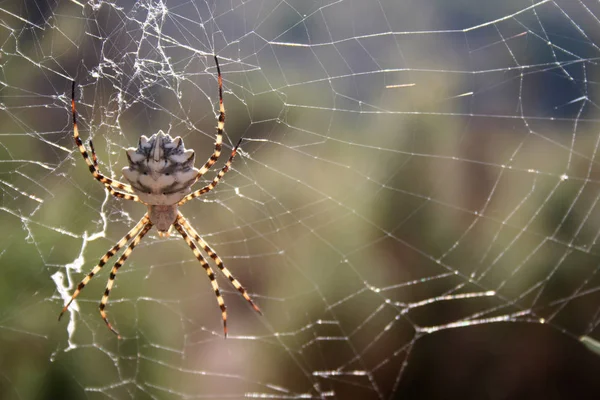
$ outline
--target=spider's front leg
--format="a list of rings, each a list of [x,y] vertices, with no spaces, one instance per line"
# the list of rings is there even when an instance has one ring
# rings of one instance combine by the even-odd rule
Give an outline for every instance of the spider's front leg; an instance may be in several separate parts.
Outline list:
[[[218,60],[217,56],[215,54],[214,58],[216,66],[218,79],[219,105],[219,113],[217,129],[217,133],[214,152],[204,165],[199,171],[196,179],[198,179],[206,173],[217,161],[220,156],[221,152],[222,142],[222,137],[224,129],[225,123],[225,112],[223,98],[222,77]]]
[[[79,135],[77,121],[77,114],[75,100],[75,93],[76,83],[74,80],[72,83],[71,103],[73,123],[73,134],[75,142],[87,165],[94,178],[104,184],[110,193],[114,196],[120,198],[139,202],[139,197],[133,194],[132,186],[107,177],[100,172],[98,168],[98,160],[93,145],[90,139],[90,145],[92,154],[92,158],[91,160],[84,145]],[[118,190],[119,189],[129,193],[124,193]]]
[[[225,123],[225,112],[223,99],[222,76],[217,56],[215,54],[214,58],[216,66],[218,78],[219,108],[219,114],[217,128],[217,133],[214,152],[198,172],[195,178],[194,182],[198,181],[217,161],[221,154],[222,143],[222,139]],[[228,162],[220,175],[213,180],[212,187],[208,188],[208,186],[192,193],[184,197],[177,205],[180,205],[211,190],[225,173],[229,167],[237,149],[240,143],[237,143]]]
[[[241,138],[233,149],[229,158],[224,167],[219,172],[210,184],[185,196],[182,200],[179,201],[177,205],[180,206],[188,201],[200,196],[212,190],[229,170],[231,166],[233,160],[237,153],[238,148],[242,141]]]
[[[115,197],[127,200],[143,203],[137,195],[123,192],[115,190],[114,187],[107,183],[103,183],[109,193]],[[98,169],[98,163],[97,158],[93,144],[92,140],[90,138],[89,142],[92,156],[93,165]],[[131,185],[125,185],[129,187]],[[128,189],[125,186],[124,189]]]

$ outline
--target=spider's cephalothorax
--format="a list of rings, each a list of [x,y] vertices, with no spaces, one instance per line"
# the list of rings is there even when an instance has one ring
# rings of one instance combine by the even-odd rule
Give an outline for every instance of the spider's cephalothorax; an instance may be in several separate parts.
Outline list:
[[[222,79],[217,57],[215,55],[219,93],[219,113],[215,146],[213,153],[200,170],[194,167],[194,150],[186,150],[180,137],[173,138],[161,131],[148,138],[144,136],[140,138],[138,147],[127,149],[129,167],[123,168],[123,174],[130,184],[126,184],[103,175],[100,171],[92,141],[90,140],[91,158],[79,135],[75,102],[75,81],[72,85],[71,102],[74,140],[90,171],[94,178],[103,184],[109,193],[118,198],[142,203],[148,205],[148,211],[136,225],[102,257],[98,263],[79,284],[60,314],[59,320],[87,284],[116,253],[129,242],[129,244],[112,268],[106,288],[99,307],[102,318],[110,330],[119,335],[109,322],[105,308],[119,268],[123,265],[133,250],[152,227],[156,226],[160,236],[168,235],[171,227],[175,228],[182,236],[207,274],[221,310],[225,337],[227,334],[227,319],[226,308],[214,272],[199,249],[202,248],[251,306],[261,315],[261,312],[243,287],[224,265],[222,260],[216,253],[200,236],[178,209],[183,204],[212,190],[229,169],[238,149],[241,139],[233,149],[227,162],[209,184],[191,193],[191,186],[201,178],[217,161],[221,153],[223,131],[225,120],[225,112],[223,104]]]
[[[174,138],[160,131],[149,138],[142,135],[137,148],[129,148],[126,152],[130,167],[123,168],[122,173],[130,184],[134,192],[142,202],[148,205],[150,221],[154,224],[161,235],[167,234],[177,217],[177,203],[183,199],[189,193],[199,174],[199,170],[194,167],[195,154],[193,150],[186,150],[183,141],[179,136]]]

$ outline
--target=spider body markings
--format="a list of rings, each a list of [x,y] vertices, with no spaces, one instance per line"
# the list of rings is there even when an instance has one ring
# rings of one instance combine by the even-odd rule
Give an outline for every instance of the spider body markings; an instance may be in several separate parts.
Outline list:
[[[226,308],[214,272],[200,251],[200,247],[212,259],[220,270],[253,308],[258,313],[263,314],[239,282],[224,265],[221,259],[200,236],[178,209],[183,204],[212,190],[219,182],[229,169],[242,139],[234,147],[228,160],[209,185],[192,192],[192,187],[217,161],[221,154],[222,140],[225,118],[222,90],[222,79],[217,57],[214,56],[218,77],[219,101],[219,114],[215,147],[212,155],[200,169],[194,168],[195,154],[193,150],[185,148],[182,137],[173,137],[160,131],[150,137],[141,136],[137,148],[130,148],[126,150],[129,166],[121,170],[129,185],[107,177],[100,172],[92,141],[90,140],[91,159],[79,135],[75,102],[75,84],[73,80],[71,101],[74,140],[93,177],[104,185],[110,194],[118,198],[139,202],[147,206],[148,211],[140,221],[100,259],[98,263],[78,285],[75,291],[59,315],[59,320],[87,284],[122,247],[130,243],[112,268],[107,285],[99,306],[101,316],[108,328],[120,338],[119,334],[108,321],[105,308],[119,268],[123,265],[135,247],[154,225],[157,229],[160,236],[168,236],[173,227],[179,232],[205,270],[209,279],[222,314],[224,336],[227,337],[227,317]]]
[[[167,235],[176,220],[178,208],[178,202],[191,192],[191,187],[197,179],[199,171],[194,165],[195,155],[194,151],[185,149],[183,141],[180,137],[173,138],[169,135],[160,131],[149,138],[141,135],[138,148],[129,148],[126,152],[129,163],[128,167],[123,168],[122,172],[125,178],[130,184],[133,191],[143,203],[147,204],[150,221],[156,226],[160,236]]]

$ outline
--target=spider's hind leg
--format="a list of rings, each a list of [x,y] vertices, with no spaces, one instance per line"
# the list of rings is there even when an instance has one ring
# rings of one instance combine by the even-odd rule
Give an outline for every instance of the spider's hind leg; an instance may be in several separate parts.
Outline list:
[[[218,304],[221,310],[223,323],[224,333],[225,339],[227,336],[227,316],[226,307],[217,282],[215,275],[213,271],[202,255],[194,242],[193,242],[183,226],[177,221],[173,225],[175,228],[182,236],[185,241],[192,250],[195,256],[205,270],[207,274],[218,302]]]
[[[177,219],[177,222],[181,224],[191,235],[194,239],[213,260],[217,265],[220,270],[229,280],[234,287],[235,287],[258,314],[262,315],[262,311],[260,309],[249,296],[246,290],[224,265],[223,261],[221,259],[208,244],[204,241],[193,227],[189,223],[183,215],[179,211]]]
[[[99,306],[101,316],[108,328],[120,338],[122,337],[119,334],[112,326],[108,320],[106,313],[104,310],[106,306],[117,273],[119,269],[125,262],[135,247],[152,227],[152,222],[148,221],[142,230],[137,234],[121,256],[114,265],[111,271],[105,291]]]
[[[66,305],[63,308],[58,318],[60,320],[62,316],[67,310],[71,304],[78,296],[88,283],[102,268],[110,258],[116,254],[131,238],[136,236],[149,221],[148,215],[145,215],[142,219],[101,258],[97,266],[93,268],[83,280],[78,284],[77,288]]]

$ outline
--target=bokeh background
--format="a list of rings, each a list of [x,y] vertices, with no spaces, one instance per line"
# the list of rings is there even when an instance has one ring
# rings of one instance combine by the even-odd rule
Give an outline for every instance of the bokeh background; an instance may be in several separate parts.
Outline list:
[[[402,1],[207,0],[203,1],[5,1],[0,4],[0,279],[0,398],[13,399],[118,399],[273,398],[398,399],[402,398],[545,399],[597,398],[600,358],[580,343],[581,336],[599,339],[599,213],[597,97],[600,7],[594,1]],[[213,53],[220,57],[227,113],[225,146],[244,139],[232,170],[213,192],[184,206],[181,210],[260,305],[265,315],[257,316],[225,279],[219,279],[228,308],[230,336],[224,341],[219,310],[205,273],[179,235],[161,238],[152,230],[119,272],[108,307],[109,318],[124,338],[119,340],[107,330],[97,311],[111,265],[93,279],[60,323],[55,320],[79,281],[144,214],[144,206],[114,199],[93,179],[73,143],[70,101],[71,80],[76,80],[81,136],[93,139],[103,172],[118,180],[127,161],[124,150],[158,130],[181,136],[202,163],[210,154],[214,143],[218,97]]]

